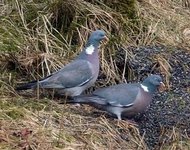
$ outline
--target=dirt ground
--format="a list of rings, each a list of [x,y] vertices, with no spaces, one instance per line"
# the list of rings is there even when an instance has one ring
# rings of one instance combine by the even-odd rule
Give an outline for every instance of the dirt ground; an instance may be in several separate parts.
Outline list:
[[[163,78],[164,78],[167,89],[159,94],[159,92],[155,94],[153,101],[150,107],[147,112],[140,116],[135,117],[137,122],[138,122],[141,135],[144,135],[145,141],[150,149],[160,149],[167,148],[162,146],[164,144],[169,146],[174,145],[180,150],[180,146],[174,142],[176,142],[185,139],[186,143],[185,144],[187,149],[190,149],[190,146],[188,142],[190,137],[190,74],[190,53],[184,50],[180,49],[174,49],[161,46],[151,47],[131,48],[131,50],[135,56],[128,63],[130,67],[129,68],[135,73],[133,74],[137,79],[141,79],[150,74],[162,74]]]

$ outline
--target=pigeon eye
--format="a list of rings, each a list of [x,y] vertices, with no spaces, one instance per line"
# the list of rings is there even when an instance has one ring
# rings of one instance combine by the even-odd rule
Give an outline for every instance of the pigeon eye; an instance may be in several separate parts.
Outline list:
[[[157,78],[156,81],[161,82],[161,79]]]
[[[105,34],[101,34],[99,35],[103,37],[104,35]]]

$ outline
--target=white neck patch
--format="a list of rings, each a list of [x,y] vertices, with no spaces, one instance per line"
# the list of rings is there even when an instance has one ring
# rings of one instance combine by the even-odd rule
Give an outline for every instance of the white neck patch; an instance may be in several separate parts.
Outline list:
[[[94,51],[94,49],[95,49],[93,45],[91,45],[87,47],[85,51],[86,51],[86,54],[92,55]]]
[[[142,89],[146,92],[149,92],[148,87],[141,84]]]

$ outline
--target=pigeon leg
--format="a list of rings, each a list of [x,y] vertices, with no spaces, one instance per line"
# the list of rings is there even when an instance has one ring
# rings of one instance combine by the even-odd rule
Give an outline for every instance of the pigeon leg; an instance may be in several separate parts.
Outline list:
[[[121,113],[118,113],[117,115],[116,113],[118,120],[122,120],[121,117]]]

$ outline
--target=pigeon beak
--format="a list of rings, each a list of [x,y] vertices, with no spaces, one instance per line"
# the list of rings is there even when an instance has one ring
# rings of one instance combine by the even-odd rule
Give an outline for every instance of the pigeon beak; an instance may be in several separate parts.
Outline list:
[[[165,84],[162,82],[160,82],[159,91],[161,92],[165,90]]]
[[[109,40],[107,36],[104,36],[101,42],[101,43],[105,44],[108,43]]]
[[[108,37],[106,35],[105,37],[104,35],[103,40],[108,41],[109,41]]]

